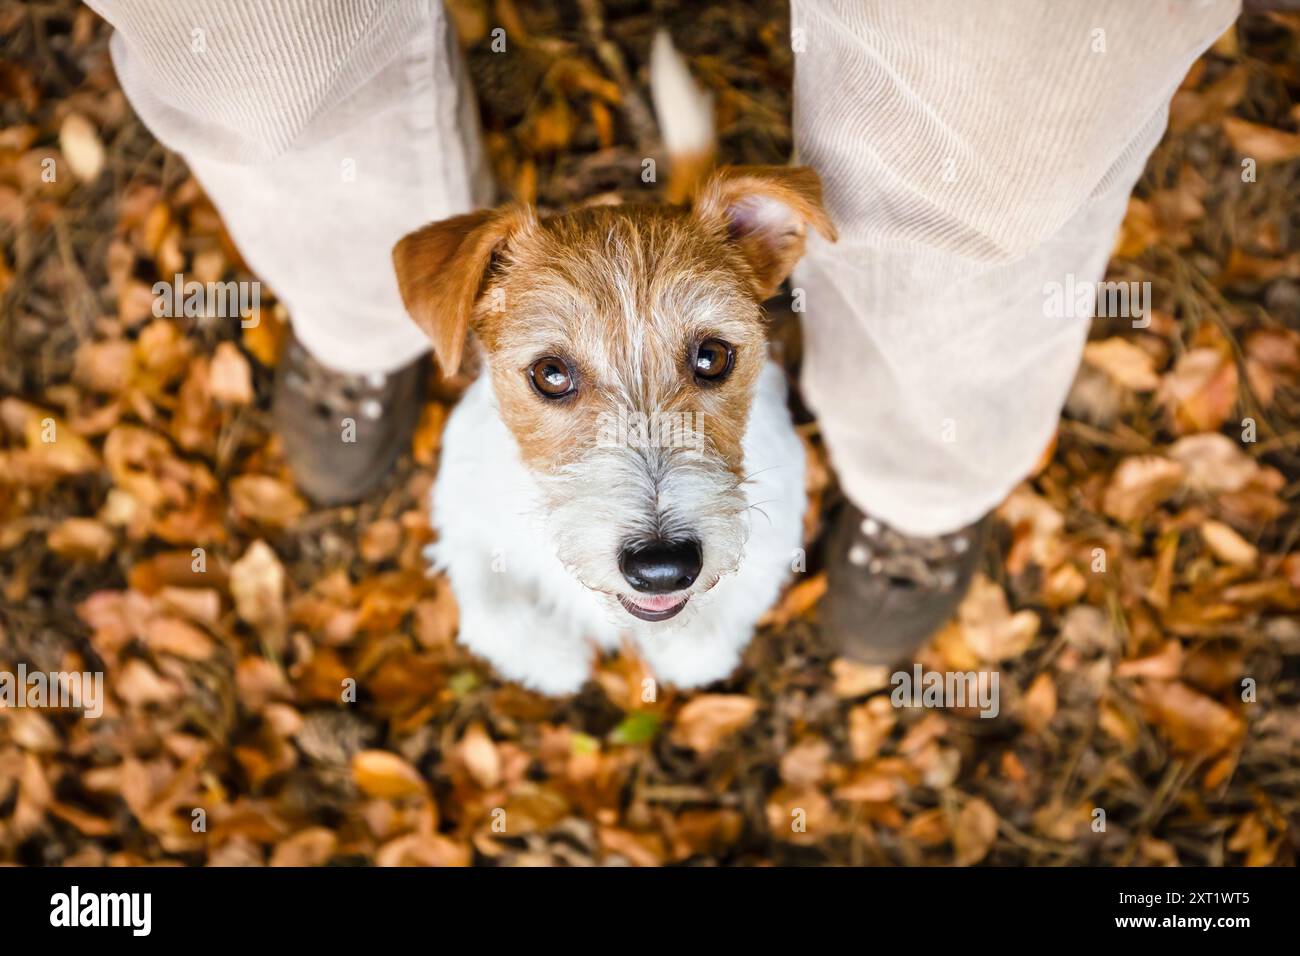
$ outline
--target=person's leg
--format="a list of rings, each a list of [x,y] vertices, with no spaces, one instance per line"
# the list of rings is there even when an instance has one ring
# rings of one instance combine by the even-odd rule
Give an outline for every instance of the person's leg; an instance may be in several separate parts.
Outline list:
[[[1193,2],[947,0],[795,2],[795,136],[798,159],[818,169],[841,240],[834,247],[814,239],[793,280],[806,299],[803,390],[820,423],[847,497],[873,517],[860,541],[851,534],[834,536],[846,552],[831,561],[859,565],[862,577],[879,571],[880,522],[912,538],[952,533],[980,519],[1028,473],[1052,434],[1087,338],[1089,313],[1054,317],[1048,289],[1099,282],[1132,188],[1164,129],[1169,100],[1192,62],[1236,18],[1238,0]],[[965,583],[938,601],[927,584],[914,593],[932,610],[959,598]],[[888,582],[861,591],[880,596]],[[951,556],[967,577],[970,562]]]
[[[489,203],[492,189],[478,139],[478,118],[451,27],[439,0],[87,0],[115,29],[111,50],[120,82],[134,108],[159,141],[184,157],[218,209],[243,258],[286,306],[304,351],[297,350],[275,407],[295,473],[319,501],[353,498],[379,477],[411,425],[398,406],[413,402],[414,363],[429,345],[402,306],[389,256],[397,239],[417,226]],[[336,412],[356,412],[355,442],[341,442]],[[333,398],[363,395],[351,410]],[[317,422],[311,409],[326,407],[332,412]]]

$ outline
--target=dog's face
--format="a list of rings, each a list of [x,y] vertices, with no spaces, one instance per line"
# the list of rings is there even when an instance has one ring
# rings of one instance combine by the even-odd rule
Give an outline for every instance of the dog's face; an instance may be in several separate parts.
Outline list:
[[[606,596],[612,610],[646,621],[668,620],[739,565],[748,521],[742,441],[757,378],[766,360],[766,337],[760,302],[775,291],[801,254],[808,224],[833,239],[814,172],[796,168],[721,169],[704,187],[693,208],[640,205],[590,207],[540,221],[529,208],[509,206],[436,223],[401,240],[393,254],[406,307],[430,334],[444,370],[457,368],[469,330],[482,344],[501,414],[542,491],[544,518],[559,558],[583,585]]]

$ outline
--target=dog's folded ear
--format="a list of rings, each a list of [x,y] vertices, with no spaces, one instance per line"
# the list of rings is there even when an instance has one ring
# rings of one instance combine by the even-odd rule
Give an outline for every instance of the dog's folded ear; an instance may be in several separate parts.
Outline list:
[[[836,241],[836,230],[823,205],[820,176],[809,167],[767,166],[720,167],[699,190],[694,205],[695,214],[708,226],[725,230],[753,272],[756,297],[764,299],[774,294],[803,254],[807,227],[812,226],[827,240]]]
[[[403,237],[393,249],[392,255],[401,297],[410,315],[432,340],[433,349],[445,375],[454,375],[460,366],[474,306],[484,286],[493,256],[513,233],[536,222],[531,209],[518,203],[481,210],[432,223]]]

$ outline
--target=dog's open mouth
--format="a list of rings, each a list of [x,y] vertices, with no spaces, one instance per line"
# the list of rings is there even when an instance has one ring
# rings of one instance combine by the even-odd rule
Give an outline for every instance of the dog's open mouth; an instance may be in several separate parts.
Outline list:
[[[660,596],[648,596],[639,597],[635,600],[619,595],[619,600],[627,611],[635,617],[648,622],[656,622],[666,620],[675,616],[684,608],[689,599],[689,595],[671,594]]]

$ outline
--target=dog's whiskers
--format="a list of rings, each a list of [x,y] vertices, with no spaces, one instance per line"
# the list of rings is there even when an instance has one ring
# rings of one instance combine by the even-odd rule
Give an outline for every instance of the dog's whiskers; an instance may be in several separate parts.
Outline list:
[[[783,466],[777,465],[773,465],[752,472],[735,482],[734,488],[738,489],[742,486],[749,483],[755,478],[760,475]]]

